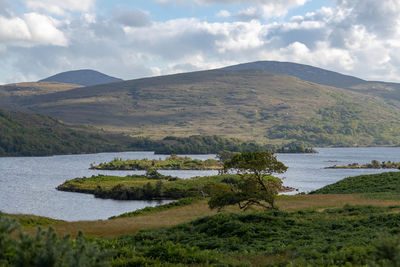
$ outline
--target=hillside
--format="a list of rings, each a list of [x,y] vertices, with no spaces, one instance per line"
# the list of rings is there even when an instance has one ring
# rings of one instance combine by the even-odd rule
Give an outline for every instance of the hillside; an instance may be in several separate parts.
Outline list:
[[[307,65],[295,63],[288,62],[268,61],[260,61],[254,62],[241,64],[229,66],[222,69],[229,70],[260,70],[273,73],[293,76],[305,81],[308,81],[324,85],[342,88],[346,88],[357,85],[362,84],[367,82],[363,80],[355,77],[354,77],[323,69]]]
[[[60,73],[44,79],[43,79],[38,82],[54,82],[65,83],[76,84],[84,86],[91,86],[95,85],[112,83],[124,81],[121,79],[117,78],[106,75],[97,71],[91,70],[75,70],[73,71],[69,71]]]
[[[140,137],[138,138],[131,137],[118,133],[111,133],[88,126],[66,124],[53,118],[42,115],[21,113],[22,112],[11,112],[0,109],[0,156],[42,156],[60,154],[68,154],[125,151],[155,151],[155,153],[174,154],[193,154],[216,153],[226,150],[239,152],[248,151],[263,151],[267,150],[297,153],[310,153],[314,152],[300,143],[291,143],[284,147],[267,145],[262,146],[254,143],[246,142],[236,139],[229,139],[216,136],[192,136],[184,138],[174,137],[166,137],[161,140],[155,140]]]
[[[83,87],[83,86],[76,84],[63,83],[53,82],[26,82],[22,83],[18,83],[0,86],[0,93],[5,96],[15,96],[13,97],[24,96],[41,95],[59,92],[66,91],[77,88]]]
[[[41,156],[59,154],[90,153],[112,151],[119,151],[127,149],[127,145],[123,145],[126,140],[123,136],[112,136],[96,130],[92,128],[76,127],[69,126],[47,116],[14,112],[8,112],[0,109],[0,156]]]
[[[379,174],[363,175],[345,178],[333,184],[328,185],[320,189],[314,191],[310,194],[343,194],[366,193],[380,193],[393,194],[399,197],[400,187],[400,172],[385,172]]]
[[[149,136],[153,138],[159,138],[171,135],[178,136],[187,136],[195,134],[223,136],[279,144],[283,142],[302,141],[321,146],[329,145],[344,146],[371,145],[400,145],[400,106],[389,105],[383,97],[366,93],[364,88],[356,91],[313,83],[290,76],[270,73],[260,70],[212,70],[125,81],[124,82],[86,87],[40,95],[5,97],[0,102],[0,109],[3,105],[14,109],[49,115],[67,122],[94,125],[108,130],[121,131],[136,136]]]
[[[224,70],[259,70],[274,73],[293,76],[302,80],[324,85],[340,88],[344,88],[350,91],[363,93],[368,95],[381,97],[387,104],[395,106],[396,108],[400,108],[400,84],[376,81],[368,81],[355,77],[315,67],[302,64],[288,62],[266,61],[257,61],[259,62],[254,62],[225,67]]]

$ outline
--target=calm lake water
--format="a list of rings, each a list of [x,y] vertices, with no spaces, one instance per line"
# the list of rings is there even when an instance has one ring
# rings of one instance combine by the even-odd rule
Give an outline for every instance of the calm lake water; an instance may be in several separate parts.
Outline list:
[[[106,219],[111,216],[138,209],[148,206],[154,206],[167,202],[149,201],[122,201],[98,199],[88,194],[61,192],[54,189],[68,179],[99,174],[110,174],[122,176],[145,173],[140,171],[107,171],[89,170],[90,163],[97,163],[109,161],[116,157],[126,159],[139,159],[146,158],[151,159],[165,158],[167,155],[155,155],[151,152],[124,152],[122,153],[106,153],[79,155],[72,155],[45,157],[20,157],[0,158],[0,211],[8,213],[15,213],[32,214],[71,221],[80,220],[93,220]],[[349,176],[383,172],[379,170],[323,169],[325,167],[337,164],[360,163],[367,163],[374,159],[381,161],[393,161],[400,162],[400,148],[320,148],[318,154],[278,154],[278,158],[288,166],[289,170],[283,175],[285,185],[298,188],[300,192],[307,192],[335,182]],[[217,171],[160,171],[161,173],[184,178],[217,174]],[[193,158],[206,159],[215,155],[188,155]]]

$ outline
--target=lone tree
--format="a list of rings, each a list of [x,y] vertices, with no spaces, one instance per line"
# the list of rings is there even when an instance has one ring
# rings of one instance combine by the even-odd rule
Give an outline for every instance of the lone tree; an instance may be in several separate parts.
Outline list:
[[[224,207],[230,205],[238,205],[240,209],[245,210],[251,206],[255,205],[267,208],[275,208],[274,203],[275,198],[282,186],[282,180],[271,175],[275,173],[283,173],[288,169],[285,165],[277,160],[273,153],[267,152],[245,152],[234,156],[231,160],[224,161],[223,173],[235,172],[239,175],[240,179],[231,179],[225,183],[211,185],[209,189],[211,197],[208,203],[211,209],[217,208],[220,210]]]

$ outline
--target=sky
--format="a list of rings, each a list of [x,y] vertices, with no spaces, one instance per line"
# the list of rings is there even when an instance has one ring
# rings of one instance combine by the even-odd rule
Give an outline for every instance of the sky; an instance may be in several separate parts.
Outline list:
[[[288,61],[311,65],[370,80],[376,80],[400,82],[400,0],[185,0],[0,0],[0,84],[38,80],[64,71],[80,69],[93,69],[123,79],[129,79],[216,68],[241,63],[264,60]]]

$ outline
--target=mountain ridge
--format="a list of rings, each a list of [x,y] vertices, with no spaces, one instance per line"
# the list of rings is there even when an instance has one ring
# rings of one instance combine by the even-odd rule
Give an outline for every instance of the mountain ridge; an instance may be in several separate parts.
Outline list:
[[[255,62],[244,63],[221,68],[228,70],[259,70],[279,74],[287,75],[296,77],[302,80],[333,87],[342,88],[355,92],[359,92],[373,96],[377,96],[383,98],[387,104],[395,106],[396,108],[400,108],[400,83],[379,81],[369,81],[361,79],[357,77],[340,73],[304,64],[290,62],[268,61],[257,61]]]
[[[257,61],[255,62],[243,63],[222,68],[228,70],[248,70],[252,69],[257,70],[262,70],[268,72],[287,75],[296,77],[302,80],[334,87],[345,88],[367,82],[367,81],[356,77],[316,67],[309,65],[297,63],[290,62],[270,61]]]
[[[371,89],[371,84],[362,80],[361,84],[346,88],[333,87],[302,80],[296,77],[252,69],[236,70],[218,69],[130,80],[117,83],[76,88],[40,95],[5,97],[0,101],[0,108],[11,107],[57,118],[70,123],[89,124],[109,130],[124,132],[133,136],[146,136],[154,138],[162,138],[166,136],[215,135],[238,138],[246,141],[253,140],[263,143],[280,144],[295,141],[307,142],[317,146],[400,145],[400,102],[389,94],[397,91]],[[373,86],[391,88],[397,84],[377,83]]]

